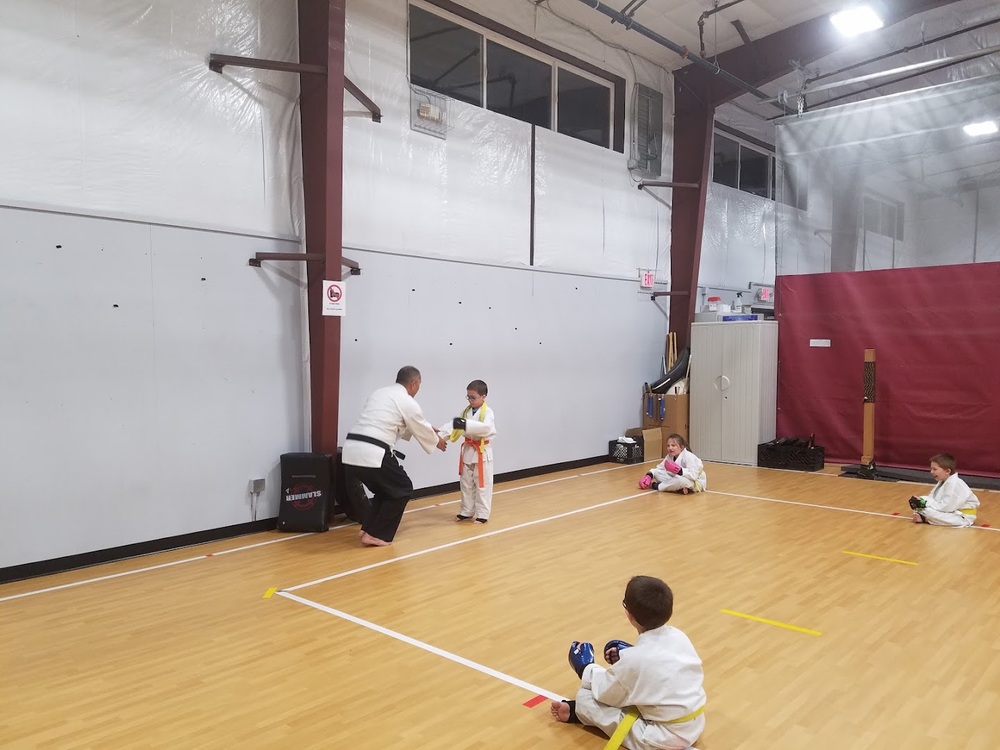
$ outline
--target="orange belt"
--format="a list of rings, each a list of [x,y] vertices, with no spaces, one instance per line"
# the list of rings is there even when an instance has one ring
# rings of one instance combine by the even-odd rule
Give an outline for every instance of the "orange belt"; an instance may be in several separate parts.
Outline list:
[[[477,440],[466,437],[461,450],[459,452],[459,475],[461,476],[463,469],[464,459],[464,447],[469,444],[477,449],[478,457],[478,486],[483,489],[485,485],[484,478],[484,449],[485,445],[489,444],[489,441],[484,439]]]

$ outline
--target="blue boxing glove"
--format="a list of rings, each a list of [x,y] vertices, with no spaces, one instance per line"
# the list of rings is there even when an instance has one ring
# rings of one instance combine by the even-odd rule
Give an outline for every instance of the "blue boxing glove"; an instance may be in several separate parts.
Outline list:
[[[632,647],[632,644],[619,640],[611,640],[605,644],[603,652],[606,662],[612,665],[618,662],[621,650]]]
[[[568,657],[571,665],[581,679],[586,666],[595,662],[593,644],[586,642],[573,641],[570,648]]]

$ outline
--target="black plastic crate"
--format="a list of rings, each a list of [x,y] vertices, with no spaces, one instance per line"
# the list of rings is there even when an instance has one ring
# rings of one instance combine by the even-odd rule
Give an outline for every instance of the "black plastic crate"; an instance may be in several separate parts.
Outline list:
[[[616,439],[609,441],[609,460],[613,462],[628,464],[642,463],[644,459],[643,443],[641,439],[633,443],[623,443]]]
[[[816,471],[824,468],[825,452],[822,446],[810,446],[780,445],[772,443],[758,444],[757,457],[757,466],[764,468],[772,468],[808,471]]]

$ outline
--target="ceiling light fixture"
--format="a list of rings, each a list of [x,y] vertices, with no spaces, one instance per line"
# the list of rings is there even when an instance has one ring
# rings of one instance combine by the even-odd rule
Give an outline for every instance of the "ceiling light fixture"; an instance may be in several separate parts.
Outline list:
[[[884,23],[872,8],[866,5],[851,8],[832,14],[830,20],[840,33],[849,37],[855,36],[865,32],[872,31],[883,27]]]
[[[982,121],[967,124],[962,128],[967,135],[974,137],[988,135],[997,133],[1000,129],[995,121]]]

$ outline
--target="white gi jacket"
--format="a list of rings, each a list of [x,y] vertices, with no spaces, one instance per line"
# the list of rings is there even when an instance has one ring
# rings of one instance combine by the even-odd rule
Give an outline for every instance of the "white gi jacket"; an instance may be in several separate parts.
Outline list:
[[[408,440],[413,436],[427,453],[432,453],[438,444],[439,437],[433,426],[425,419],[419,405],[400,383],[377,390],[369,396],[356,423],[349,432],[368,436],[377,439],[391,447],[400,439]],[[374,444],[348,439],[344,442],[342,458],[344,464],[364,467],[381,467],[386,450]]]
[[[477,441],[484,438],[488,443],[484,446],[483,457],[485,462],[493,462],[492,441],[496,435],[494,411],[485,402],[479,410],[469,409],[464,419],[466,419],[466,427],[462,439],[462,462],[466,464],[478,464],[478,446],[464,444],[464,436]],[[439,429],[439,433],[446,438],[450,436],[452,429],[452,423],[450,422]],[[485,413],[481,412],[485,409]]]
[[[659,484],[659,491],[676,491],[687,489],[700,492],[707,490],[707,479],[701,459],[685,448],[674,460],[668,456],[649,473]],[[667,460],[672,460],[682,468],[682,473],[678,475],[672,474],[664,467]]]
[[[976,518],[976,510],[980,504],[979,499],[957,473],[952,473],[948,478],[934,487],[929,495],[923,497],[927,507],[918,512],[931,524],[959,527],[971,526]]]
[[[696,741],[704,729],[704,713],[683,722],[671,723],[700,711],[706,704],[702,663],[688,637],[681,630],[669,625],[640,633],[634,646],[619,650],[620,660],[607,669],[593,663],[584,669],[582,686],[577,696],[577,716],[586,724],[599,727],[610,736],[621,719],[624,709],[633,705],[641,713],[626,738],[625,746],[637,750],[652,748],[687,748]]]

